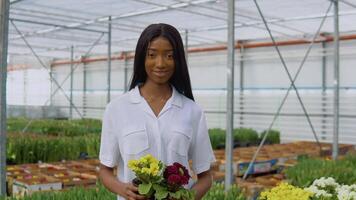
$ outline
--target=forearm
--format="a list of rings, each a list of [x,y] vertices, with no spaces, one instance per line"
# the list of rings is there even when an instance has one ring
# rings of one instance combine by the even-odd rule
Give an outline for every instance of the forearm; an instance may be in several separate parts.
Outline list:
[[[204,172],[198,175],[198,179],[197,181],[192,188],[192,190],[196,191],[195,199],[198,200],[200,200],[209,190],[212,184],[213,178],[212,180],[212,175],[210,171],[211,170]]]
[[[110,191],[116,194],[120,195],[123,192],[120,190],[122,182],[119,181],[114,175],[112,170],[111,169],[104,166],[101,166],[99,174],[100,180],[103,185]]]

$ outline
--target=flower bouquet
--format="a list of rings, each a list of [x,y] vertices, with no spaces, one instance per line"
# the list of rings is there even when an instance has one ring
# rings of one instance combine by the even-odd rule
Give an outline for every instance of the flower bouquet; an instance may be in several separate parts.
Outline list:
[[[135,173],[136,177],[133,181],[134,185],[138,186],[138,193],[150,199],[159,200],[166,199],[189,200],[194,200],[195,196],[194,191],[186,189],[182,186],[188,184],[190,177],[188,171],[184,166],[179,163],[175,163],[171,165],[166,166],[151,155],[147,154],[149,155],[144,156],[137,160],[129,160],[128,167]]]

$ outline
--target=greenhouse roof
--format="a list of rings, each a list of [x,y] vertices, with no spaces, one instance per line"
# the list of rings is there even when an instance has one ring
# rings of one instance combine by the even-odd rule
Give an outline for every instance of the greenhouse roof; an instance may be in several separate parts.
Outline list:
[[[27,44],[40,56],[46,56],[56,58],[69,58],[71,46],[73,45],[75,56],[81,56],[89,53],[93,55],[103,55],[108,53],[108,27],[109,15],[112,20],[112,53],[134,50],[139,35],[148,24],[161,22],[172,24],[181,32],[183,37],[187,31],[189,47],[222,44],[227,42],[227,1],[220,0],[92,0],[12,0],[10,8],[9,39],[9,55],[33,54]],[[258,3],[268,23],[273,35],[279,39],[300,39],[311,40],[318,28],[323,18],[327,15],[325,23],[321,29],[321,33],[333,33],[334,25],[332,1],[324,0],[260,0]],[[235,40],[269,40],[269,36],[263,23],[253,0],[240,0],[235,2]],[[350,35],[356,32],[356,0],[339,0],[339,21],[340,33],[344,35]]]

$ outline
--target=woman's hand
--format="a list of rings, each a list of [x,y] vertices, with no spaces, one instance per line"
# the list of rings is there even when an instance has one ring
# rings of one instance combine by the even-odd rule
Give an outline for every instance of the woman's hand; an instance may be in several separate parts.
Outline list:
[[[147,198],[143,196],[138,194],[138,188],[131,183],[125,183],[121,182],[120,187],[120,191],[119,195],[123,197],[128,200],[144,200]]]
[[[114,176],[113,172],[113,168],[107,167],[101,164],[100,166],[99,175],[101,181],[106,188],[112,192],[121,196],[128,200],[142,200],[146,199],[144,196],[138,195],[138,188],[136,187],[131,183],[125,183],[119,180]]]

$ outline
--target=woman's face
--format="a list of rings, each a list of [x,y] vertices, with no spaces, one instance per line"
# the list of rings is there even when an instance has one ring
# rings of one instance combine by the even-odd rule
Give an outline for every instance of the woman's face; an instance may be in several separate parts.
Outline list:
[[[148,47],[146,56],[145,61],[145,70],[147,74],[147,78],[146,83],[149,82],[156,84],[162,85],[163,84],[167,84],[169,80],[174,73],[175,65],[173,54],[173,47],[167,39],[163,37],[157,37],[150,42]]]

